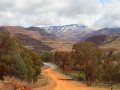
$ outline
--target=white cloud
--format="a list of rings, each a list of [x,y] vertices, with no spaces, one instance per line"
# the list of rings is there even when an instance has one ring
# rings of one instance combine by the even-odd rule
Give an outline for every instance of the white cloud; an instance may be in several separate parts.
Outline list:
[[[103,27],[120,27],[120,0],[111,0],[111,3],[109,3],[104,7],[104,9],[105,7],[104,12],[102,16],[98,21],[97,19],[94,25],[95,25],[95,26],[100,28]]]
[[[74,16],[75,14],[75,16],[78,15],[84,14],[91,15],[99,14],[101,12],[102,4],[97,0],[69,0],[68,6],[67,4],[65,8],[66,9],[64,9],[60,12],[63,12],[65,15],[70,16]]]
[[[119,12],[120,5],[120,1],[118,0],[113,0],[103,6],[101,2],[98,0],[1,0],[0,3],[0,25],[19,25],[26,26],[33,25],[37,26],[44,25],[52,25],[77,23],[80,24],[84,24],[90,26],[98,27],[113,26],[120,26],[120,10]]]

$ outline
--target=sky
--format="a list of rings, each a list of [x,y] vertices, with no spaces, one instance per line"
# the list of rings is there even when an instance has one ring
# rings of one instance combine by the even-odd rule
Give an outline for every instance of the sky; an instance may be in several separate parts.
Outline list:
[[[95,28],[114,27],[120,27],[120,0],[0,0],[0,25],[4,25],[21,26],[32,26],[51,25],[60,25],[75,24],[79,24],[84,25]]]

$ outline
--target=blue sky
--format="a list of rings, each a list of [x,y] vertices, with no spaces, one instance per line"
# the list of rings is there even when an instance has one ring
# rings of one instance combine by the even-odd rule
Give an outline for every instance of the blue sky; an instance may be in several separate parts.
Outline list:
[[[100,1],[104,7],[107,3],[110,3],[110,0],[100,0]]]
[[[100,2],[104,3],[102,4],[110,2],[110,0],[100,0]]]
[[[81,24],[86,25],[92,27],[120,27],[120,9],[119,11],[120,5],[120,0],[0,0],[0,25],[13,25],[30,26],[51,25],[56,25],[75,24]]]

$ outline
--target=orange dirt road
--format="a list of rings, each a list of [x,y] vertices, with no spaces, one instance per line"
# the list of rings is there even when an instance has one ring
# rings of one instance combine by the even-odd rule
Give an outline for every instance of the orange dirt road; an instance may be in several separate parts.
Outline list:
[[[50,79],[49,81],[49,85],[45,87],[41,88],[42,87],[38,88],[32,90],[109,90],[111,89],[98,88],[92,87],[88,87],[84,85],[79,83],[80,82],[69,80],[65,80],[68,78],[64,77],[66,76],[62,74],[50,68],[48,70],[47,68],[44,72],[46,76]]]

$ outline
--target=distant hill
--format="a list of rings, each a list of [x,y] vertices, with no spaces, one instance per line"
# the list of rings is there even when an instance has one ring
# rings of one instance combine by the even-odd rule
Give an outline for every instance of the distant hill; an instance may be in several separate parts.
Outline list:
[[[88,42],[92,42],[98,45],[102,45],[112,40],[112,36],[106,35],[96,35],[89,37],[84,41]]]
[[[88,27],[88,26],[76,24],[71,24],[69,25],[65,25],[53,26],[43,27],[46,31],[47,32],[55,35],[59,38],[63,40],[75,41],[76,42],[81,40],[82,37],[83,39],[83,37],[91,32],[95,31],[91,29]]]
[[[33,50],[34,51],[38,52],[39,53],[43,52],[44,51],[49,51],[53,49],[54,48],[48,47],[50,46],[45,45],[39,40],[33,38],[29,36],[24,34],[19,33],[15,35],[25,46]]]
[[[34,27],[29,27],[25,29],[32,31],[37,31],[41,34],[39,35],[46,36],[53,39],[57,37],[56,36],[47,32],[46,32],[44,28],[36,27],[32,26]]]
[[[39,38],[41,37],[39,36],[43,36],[39,34],[39,31],[38,33],[35,31],[28,31],[24,28],[23,27],[11,26],[2,26],[4,27],[0,27],[0,31],[5,31],[6,30],[10,32],[11,34],[12,35],[19,39],[25,46],[37,52],[38,53],[40,53],[44,51],[49,51],[53,49],[53,48],[50,47],[42,43]]]
[[[90,32],[89,33],[84,35],[81,39],[83,41],[84,41],[90,37],[93,37],[99,35],[104,35],[113,36],[117,34],[118,33],[120,33],[120,28],[103,28],[98,30]]]
[[[44,29],[36,27],[32,27],[26,28],[18,26],[2,26],[1,25],[0,30],[8,30],[11,34],[12,35],[17,37],[28,47],[33,50],[36,50],[37,53],[39,50],[39,53],[48,50],[46,51],[57,50],[63,50],[61,51],[65,50],[65,51],[67,50],[68,51],[72,49],[72,45],[75,43],[67,40],[62,40],[61,38],[55,37],[57,36],[46,32]]]
[[[120,34],[117,34],[111,41],[106,44],[101,46],[103,48],[109,48],[113,49],[120,50]]]
[[[58,26],[54,26],[42,27],[46,30],[45,31],[51,34],[53,34],[59,38],[63,39],[64,40],[74,41],[77,42],[83,40],[85,40],[89,37],[97,35],[111,35],[109,36],[115,35],[115,34],[120,32],[120,28],[119,27],[113,28],[104,28],[97,30],[92,29],[87,26],[83,25],[76,24],[73,24],[69,25],[64,25]]]
[[[120,28],[104,28],[100,29],[96,31],[89,34],[88,36],[101,35],[114,35],[118,33],[120,33]]]

